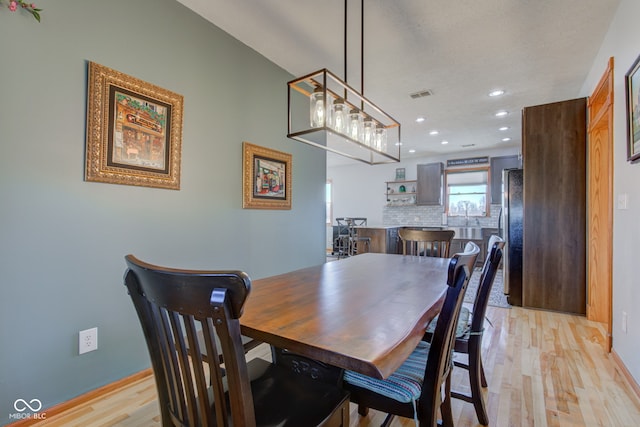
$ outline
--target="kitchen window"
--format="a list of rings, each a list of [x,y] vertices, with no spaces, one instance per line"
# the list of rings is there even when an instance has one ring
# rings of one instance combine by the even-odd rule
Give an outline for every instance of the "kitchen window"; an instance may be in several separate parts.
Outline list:
[[[326,225],[330,226],[332,223],[332,210],[333,204],[332,197],[332,181],[327,179],[325,187],[325,195],[326,211],[325,215],[326,219]]]
[[[486,168],[479,169],[470,169],[446,171],[445,177],[446,187],[446,211],[448,216],[477,217],[488,215],[487,203],[489,186],[488,181],[489,170]]]

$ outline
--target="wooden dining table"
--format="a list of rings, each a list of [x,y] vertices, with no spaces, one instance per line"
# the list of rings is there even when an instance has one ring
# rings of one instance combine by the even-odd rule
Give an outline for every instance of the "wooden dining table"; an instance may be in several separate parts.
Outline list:
[[[372,253],[366,253],[352,257],[253,281],[251,292],[240,319],[242,334],[247,336],[336,367],[352,370],[376,378],[387,378],[403,363],[419,343],[428,324],[440,311],[445,296],[449,259]]]

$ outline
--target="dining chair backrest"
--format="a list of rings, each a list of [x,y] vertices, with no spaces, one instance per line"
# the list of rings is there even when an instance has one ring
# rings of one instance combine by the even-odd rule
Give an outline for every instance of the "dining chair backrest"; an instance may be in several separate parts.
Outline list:
[[[489,239],[487,246],[488,250],[482,269],[478,288],[474,300],[472,321],[470,330],[474,333],[478,333],[482,332],[485,316],[493,283],[501,260],[503,255],[503,250],[505,243],[503,239],[496,235],[492,235]]]
[[[245,273],[237,271],[219,271],[199,272],[184,270],[167,269],[147,264],[130,255],[125,258],[128,269],[125,276],[125,284],[132,299],[140,320],[150,355],[157,386],[163,425],[229,425],[228,412],[236,425],[255,425],[252,398],[241,339],[239,320],[243,307],[251,288],[251,280]],[[218,363],[203,364],[203,354],[211,355],[215,361],[221,351],[225,364],[224,372]],[[225,375],[229,386],[229,402],[225,399],[223,379]],[[204,348],[198,338],[198,331],[202,332]],[[206,378],[205,365],[209,367],[209,379]],[[216,343],[216,333],[219,339],[220,349]],[[212,395],[208,395],[211,384]]]
[[[479,284],[471,311],[471,323],[466,325],[458,325],[458,331],[464,331],[455,338],[454,347],[455,352],[467,355],[466,363],[458,360],[453,364],[468,371],[470,393],[456,390],[451,391],[451,396],[473,404],[479,423],[483,425],[488,425],[489,421],[487,410],[482,390],[487,384],[482,361],[482,341],[486,312],[495,277],[503,254],[504,240],[498,236],[492,235],[487,243],[488,251],[479,280]]]
[[[423,230],[406,228],[402,228],[397,231],[399,236],[402,241],[403,251],[403,255],[414,255],[435,257],[448,258],[450,253],[450,249],[451,243],[455,234],[454,230]]]
[[[344,387],[351,392],[351,401],[358,405],[358,413],[364,416],[372,408],[389,414],[382,425],[387,426],[395,415],[416,419],[416,425],[434,427],[438,424],[438,413],[442,414],[443,425],[453,425],[453,420],[450,403],[450,375],[452,363],[452,351],[456,325],[473,267],[480,251],[479,247],[471,241],[462,253],[455,253],[448,263],[447,286],[444,301],[438,318],[431,343],[421,342],[405,362],[388,379],[376,379],[347,370],[344,379]],[[444,396],[442,392],[444,384]]]
[[[163,426],[240,426],[253,427],[257,425],[320,425],[323,420],[332,419],[331,426],[348,426],[348,393],[338,388],[307,379],[256,357],[247,362],[241,336],[240,321],[244,305],[251,291],[251,281],[248,275],[240,271],[203,271],[170,269],[145,263],[128,254],[125,258],[128,269],[125,274],[125,282],[141,323],[154,371]],[[221,354],[224,365],[217,363]]]
[[[451,397],[475,404],[474,405],[479,423],[487,426],[489,421],[482,391],[482,387],[486,387],[486,381],[481,357],[484,322],[492,287],[502,256],[502,250],[504,246],[504,240],[494,234],[488,241],[489,250],[482,269],[472,309],[462,306],[455,333],[454,352],[468,355],[465,361],[457,358],[454,362],[454,366],[467,369],[471,393],[452,390]],[[434,332],[431,324],[423,338],[427,343],[432,341]]]
[[[465,252],[454,254],[449,264],[447,283],[448,287],[444,303],[439,315],[431,343],[422,388],[422,392],[419,402],[419,413],[426,414],[436,414],[440,405],[440,395],[439,391],[443,383],[450,374],[456,326],[468,284],[480,250],[476,243],[470,242],[465,246]]]

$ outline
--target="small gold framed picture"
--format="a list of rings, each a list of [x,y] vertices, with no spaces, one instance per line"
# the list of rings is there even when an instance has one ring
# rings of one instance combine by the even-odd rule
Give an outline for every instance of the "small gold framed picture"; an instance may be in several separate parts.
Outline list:
[[[243,147],[243,208],[256,209],[291,209],[292,163],[292,158],[291,154],[286,153],[244,142]]]

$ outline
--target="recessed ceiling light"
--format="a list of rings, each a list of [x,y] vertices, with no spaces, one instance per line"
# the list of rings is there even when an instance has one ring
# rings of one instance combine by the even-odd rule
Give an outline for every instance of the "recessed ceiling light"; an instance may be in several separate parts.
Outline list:
[[[500,127],[499,130],[501,131],[505,131],[509,129],[509,127],[507,126],[502,126],[504,127]]]
[[[495,113],[495,116],[498,117],[503,117],[509,114],[507,111],[499,111]]]
[[[403,144],[401,142],[397,142],[396,141],[395,146],[400,146]]]
[[[444,140],[440,143],[443,145],[449,144],[448,143],[448,141]]]
[[[510,139],[512,138],[506,137],[501,140],[504,142],[506,142],[512,140]]]
[[[418,117],[417,119],[416,117],[416,122],[419,123],[423,122],[425,121],[425,117]]]
[[[494,97],[499,96],[504,94],[506,92],[503,90],[498,90],[500,89],[490,92],[489,95],[490,97]]]
[[[410,148],[409,153],[414,153],[417,151],[415,149],[411,149]]]
[[[435,130],[433,130],[428,134],[433,135],[438,135],[439,133],[439,131]]]

